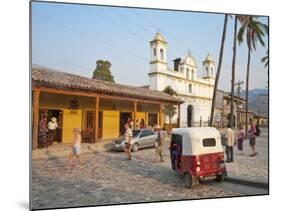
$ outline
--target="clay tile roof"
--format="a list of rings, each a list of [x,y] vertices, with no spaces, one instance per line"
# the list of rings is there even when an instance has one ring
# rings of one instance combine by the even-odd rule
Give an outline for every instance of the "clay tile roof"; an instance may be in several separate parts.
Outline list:
[[[112,95],[131,97],[142,99],[156,100],[161,101],[178,104],[183,103],[183,101],[177,98],[160,91],[150,90],[146,88],[130,86],[121,84],[108,82],[104,81],[85,77],[68,73],[57,71],[52,70],[48,68],[37,66],[32,66],[32,82],[34,86],[59,89],[66,90],[75,90],[89,92],[95,92]]]

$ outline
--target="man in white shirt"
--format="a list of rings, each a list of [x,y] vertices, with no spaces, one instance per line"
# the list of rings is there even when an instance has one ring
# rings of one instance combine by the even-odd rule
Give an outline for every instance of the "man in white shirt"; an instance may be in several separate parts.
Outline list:
[[[52,145],[53,143],[56,130],[58,127],[58,125],[55,117],[53,117],[52,116],[51,121],[49,121],[47,126],[48,128],[48,140]]]
[[[232,129],[229,124],[228,127],[226,131],[226,139],[227,137],[226,147],[227,161],[225,162],[233,162],[233,149],[235,137],[235,133],[233,129]]]

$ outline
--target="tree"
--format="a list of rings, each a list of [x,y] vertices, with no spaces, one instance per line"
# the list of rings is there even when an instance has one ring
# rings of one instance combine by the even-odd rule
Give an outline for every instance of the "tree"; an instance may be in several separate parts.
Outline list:
[[[111,63],[109,61],[99,60],[97,61],[96,62],[96,68],[94,72],[93,73],[93,77],[91,78],[96,79],[102,80],[106,81],[115,83],[114,78],[111,74],[110,67],[111,69]]]
[[[236,55],[236,51],[237,33],[237,15],[235,15],[234,28],[233,48],[232,66],[232,71],[231,88],[231,96],[230,113],[230,121],[229,123],[231,128],[233,128],[233,123],[234,117],[233,119],[234,111],[234,95],[235,75],[235,69]]]
[[[171,120],[173,117],[177,112],[176,110],[178,109],[174,106],[172,105],[166,105],[164,106],[164,110],[165,116],[166,114],[169,118],[169,124],[171,124]],[[176,96],[177,94],[178,93],[174,90],[173,90],[171,86],[168,86],[162,91],[172,96]]]
[[[245,133],[247,138],[248,130],[248,97],[249,87],[250,67],[251,55],[252,51],[256,50],[256,46],[258,42],[259,43],[263,46],[265,46],[265,42],[264,42],[263,38],[267,33],[268,35],[268,26],[262,23],[257,20],[257,17],[249,16],[240,16],[239,20],[241,25],[241,26],[239,30],[237,40],[238,38],[239,46],[244,40],[244,36],[246,36],[246,42],[248,49],[247,69],[246,78],[246,118]]]
[[[261,61],[264,65],[265,68],[268,68],[269,58],[269,53],[267,49],[266,55],[263,57],[262,57]]]
[[[218,85],[220,74],[222,62],[223,56],[224,47],[226,34],[227,24],[228,20],[228,16],[229,15],[225,14],[223,30],[221,43],[220,50],[219,60],[216,75],[215,82],[213,92],[212,105],[211,110],[211,114],[210,119],[209,126],[213,126],[214,112],[216,104],[216,95],[218,87]]]

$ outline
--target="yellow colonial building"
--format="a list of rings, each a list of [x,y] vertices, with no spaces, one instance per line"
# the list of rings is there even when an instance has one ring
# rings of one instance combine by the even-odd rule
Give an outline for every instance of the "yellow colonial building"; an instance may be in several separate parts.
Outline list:
[[[56,134],[55,141],[65,143],[70,143],[72,139],[72,132],[73,128],[81,129],[84,141],[94,142],[99,140],[116,138],[123,134],[123,127],[129,116],[133,120],[135,125],[143,119],[147,125],[151,125],[158,124],[163,125],[164,118],[163,111],[163,106],[168,104],[178,106],[179,114],[180,104],[184,102],[163,92],[137,87],[124,85],[102,81],[62,72],[52,70],[37,66],[32,68],[32,117],[33,121],[32,130],[32,143],[33,149],[38,147],[38,125],[43,116],[47,116],[47,120],[53,117],[57,118],[59,127]]]

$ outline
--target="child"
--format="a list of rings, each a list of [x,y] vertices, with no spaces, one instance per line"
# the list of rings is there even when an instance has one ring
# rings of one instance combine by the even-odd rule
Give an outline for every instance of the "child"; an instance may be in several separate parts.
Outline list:
[[[68,162],[69,164],[71,160],[72,161],[73,156],[75,156],[79,162],[80,166],[81,169],[84,165],[80,158],[81,148],[81,135],[79,129],[75,128],[73,130],[73,138],[72,147],[72,151],[68,157]]]
[[[242,126],[241,126],[238,131],[237,136],[238,146],[238,150],[242,152],[243,150],[243,142],[245,134],[244,136],[244,130]]]

